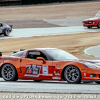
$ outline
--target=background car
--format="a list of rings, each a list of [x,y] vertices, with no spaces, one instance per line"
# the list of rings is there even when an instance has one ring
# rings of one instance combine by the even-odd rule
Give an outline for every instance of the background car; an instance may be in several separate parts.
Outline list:
[[[4,23],[0,22],[0,35],[4,34],[4,36],[9,36],[9,34],[12,30],[12,26],[14,25],[8,25]]]
[[[91,18],[83,20],[83,26],[89,28],[95,27],[100,28],[100,12],[98,12],[95,16],[94,18]]]
[[[0,53],[0,75],[4,80],[9,81],[15,81],[19,79],[30,80],[40,81],[43,80],[51,80],[62,81],[66,81],[69,83],[80,83],[81,81],[85,82],[84,81],[88,82],[87,81],[91,82],[90,81],[98,83],[100,83],[100,61],[94,60],[80,60],[74,56],[65,51],[61,50],[62,49],[50,48],[37,48],[35,49],[20,51],[11,55],[12,56],[2,56],[2,53]]]

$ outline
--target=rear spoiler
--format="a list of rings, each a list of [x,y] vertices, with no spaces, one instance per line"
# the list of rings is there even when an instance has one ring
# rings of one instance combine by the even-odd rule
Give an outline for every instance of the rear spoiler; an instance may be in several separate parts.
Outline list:
[[[8,25],[12,28],[14,26],[12,25]]]
[[[0,51],[0,56],[2,56],[2,53],[8,53],[12,52],[15,53],[19,51]]]
[[[12,52],[15,53],[20,52],[18,51],[0,51],[0,56],[2,56],[2,53],[8,53]],[[20,51],[23,51],[26,49],[20,49]]]

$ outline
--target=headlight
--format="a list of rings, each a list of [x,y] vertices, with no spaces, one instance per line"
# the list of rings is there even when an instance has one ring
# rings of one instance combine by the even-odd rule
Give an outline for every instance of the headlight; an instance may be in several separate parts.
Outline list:
[[[90,68],[97,68],[99,66],[97,65],[92,63],[86,62],[82,64],[85,65],[83,66]]]
[[[100,63],[97,63],[95,64],[100,65]]]
[[[94,21],[93,24],[95,23]]]
[[[90,21],[92,22],[87,22],[90,24],[94,24],[94,22]]]

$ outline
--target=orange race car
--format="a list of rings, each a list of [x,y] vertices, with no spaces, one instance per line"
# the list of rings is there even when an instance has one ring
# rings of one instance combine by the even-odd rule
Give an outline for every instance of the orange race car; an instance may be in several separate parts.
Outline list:
[[[40,81],[43,80],[51,80],[66,81],[69,83],[79,83],[82,81],[92,81],[98,83],[100,83],[100,61],[98,60],[80,60],[74,56],[60,49],[52,48],[35,48],[37,49],[26,50],[20,51],[13,54],[9,56],[2,56],[2,52],[0,52],[0,75],[4,80],[9,81],[15,81],[19,79],[30,80]]]

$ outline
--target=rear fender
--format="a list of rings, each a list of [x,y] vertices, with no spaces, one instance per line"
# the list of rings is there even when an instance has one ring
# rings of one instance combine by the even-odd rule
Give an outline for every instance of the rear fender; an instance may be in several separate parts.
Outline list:
[[[10,64],[14,66],[18,75],[19,71],[20,73],[20,59],[17,60],[19,61],[5,61],[1,64],[3,65],[0,65],[0,77],[3,77],[1,75],[1,71],[2,67],[6,64]]]
[[[11,28],[12,30],[13,25],[9,25]]]
[[[2,77],[1,73],[2,67],[6,64],[10,64],[14,66],[16,70],[17,73],[17,70],[15,66],[13,64],[9,63],[4,63],[0,68],[0,77]]]

